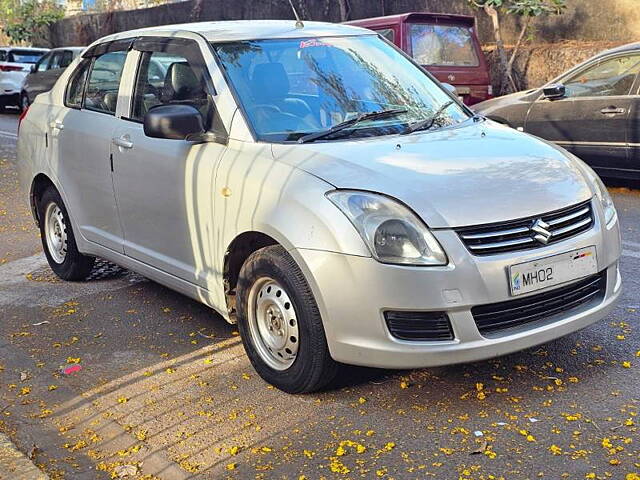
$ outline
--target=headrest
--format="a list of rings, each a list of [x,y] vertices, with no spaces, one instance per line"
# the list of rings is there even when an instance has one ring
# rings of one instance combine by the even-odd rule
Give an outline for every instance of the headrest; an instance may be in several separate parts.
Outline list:
[[[187,62],[175,62],[169,66],[165,80],[165,89],[173,92],[172,93],[173,100],[182,100],[187,99],[203,90],[201,83]]]
[[[273,62],[255,65],[251,81],[251,86],[256,97],[268,99],[271,98],[278,98],[286,96],[289,92],[290,86],[288,76],[282,64]]]

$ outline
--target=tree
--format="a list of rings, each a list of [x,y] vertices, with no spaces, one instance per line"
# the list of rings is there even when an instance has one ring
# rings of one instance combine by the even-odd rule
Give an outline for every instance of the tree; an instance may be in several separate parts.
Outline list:
[[[7,36],[15,43],[31,43],[34,39],[46,37],[46,29],[50,24],[63,18],[64,16],[64,9],[55,4],[52,0],[27,0],[12,9],[11,14],[3,28]]]
[[[491,18],[498,59],[498,67],[500,78],[501,93],[518,90],[518,86],[514,79],[513,72],[513,66],[516,58],[532,19],[545,14],[561,14],[566,7],[566,0],[467,0],[475,8],[481,9]],[[522,17],[521,26],[517,41],[508,59],[502,37],[500,18],[501,11]]]

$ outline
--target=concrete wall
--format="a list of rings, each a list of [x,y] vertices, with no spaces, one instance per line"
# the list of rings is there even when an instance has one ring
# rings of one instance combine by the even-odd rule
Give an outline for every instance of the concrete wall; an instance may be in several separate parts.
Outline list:
[[[62,20],[51,27],[50,37],[42,42],[55,46],[86,44],[107,34],[141,27],[194,21],[271,18],[292,18],[287,0],[189,0],[184,2],[169,4],[142,10],[120,11],[71,17]],[[599,41],[625,43],[640,40],[640,0],[568,0],[568,9],[562,16],[545,18],[534,23],[536,41],[555,42],[564,40]],[[490,43],[492,39],[490,22],[485,14],[469,7],[467,0],[346,0],[350,6],[350,18],[354,19],[412,11],[426,11],[473,14],[477,17],[480,36],[483,43]],[[307,19],[337,22],[342,20],[340,16],[339,0],[294,0],[302,16]],[[507,14],[503,19],[505,41],[510,42],[514,41],[518,28],[517,18]]]

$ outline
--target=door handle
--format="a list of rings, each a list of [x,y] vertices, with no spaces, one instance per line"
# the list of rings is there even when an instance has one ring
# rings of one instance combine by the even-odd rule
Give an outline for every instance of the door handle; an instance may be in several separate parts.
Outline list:
[[[49,125],[51,129],[55,129],[62,130],[64,129],[64,125],[62,121],[60,120],[51,121]]]
[[[129,138],[128,136],[122,136],[120,137],[116,137],[112,139],[112,142],[116,145],[123,148],[129,149],[133,148],[133,143]]]
[[[620,108],[613,106],[608,107],[604,108],[599,112],[606,115],[611,115],[622,114],[626,113],[626,109],[624,108]]]

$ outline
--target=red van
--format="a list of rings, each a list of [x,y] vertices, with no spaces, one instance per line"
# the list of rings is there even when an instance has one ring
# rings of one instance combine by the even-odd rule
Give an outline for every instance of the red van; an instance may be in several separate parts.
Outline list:
[[[406,13],[397,15],[364,19],[347,22],[349,24],[367,28],[377,32],[406,52],[422,65],[439,80],[453,85],[466,104],[471,105],[489,99],[493,95],[488,66],[476,34],[475,18],[471,16],[433,13]]]

